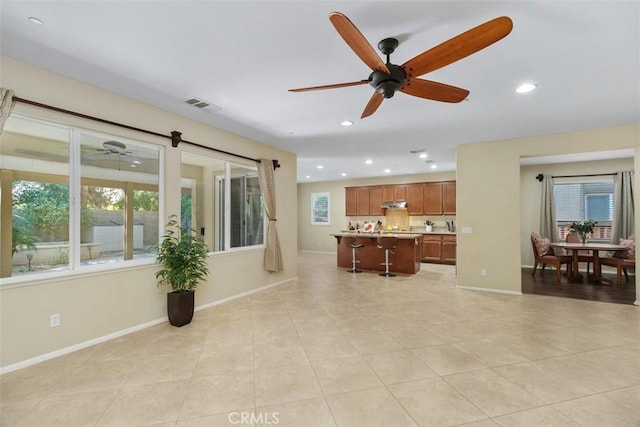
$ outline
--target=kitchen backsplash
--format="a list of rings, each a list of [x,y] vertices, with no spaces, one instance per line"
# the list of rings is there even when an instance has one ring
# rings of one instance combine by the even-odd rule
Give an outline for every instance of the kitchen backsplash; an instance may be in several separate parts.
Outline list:
[[[438,231],[443,231],[447,229],[446,221],[455,221],[457,216],[409,216],[409,224],[410,228],[419,231],[424,231],[425,227],[425,222],[428,220],[434,222],[433,230]],[[350,222],[354,226],[358,223],[362,227],[365,222],[374,222],[381,221],[385,229],[387,225],[395,225],[388,222],[388,218],[384,216],[377,217],[367,216],[361,217],[346,217],[343,230],[347,230]]]

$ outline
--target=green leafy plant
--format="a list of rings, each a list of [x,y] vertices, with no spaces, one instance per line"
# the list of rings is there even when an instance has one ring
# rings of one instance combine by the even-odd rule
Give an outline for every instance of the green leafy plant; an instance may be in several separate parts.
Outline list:
[[[172,215],[167,223],[165,233],[162,237],[162,241],[158,249],[156,261],[164,267],[155,274],[159,286],[170,286],[173,292],[183,293],[195,290],[200,282],[209,274],[209,268],[207,262],[207,254],[208,250],[206,245],[193,229],[180,227],[176,215]]]
[[[568,227],[572,230],[582,235],[585,234],[593,233],[597,224],[597,222],[592,220],[587,220],[583,222],[579,221],[574,222]]]
[[[27,219],[17,214],[12,214],[12,256],[19,251],[24,249],[37,250],[35,244],[39,239],[31,233],[32,226]]]

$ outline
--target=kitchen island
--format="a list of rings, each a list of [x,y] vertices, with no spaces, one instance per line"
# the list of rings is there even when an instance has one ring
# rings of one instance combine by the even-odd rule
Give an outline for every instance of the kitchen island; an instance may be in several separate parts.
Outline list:
[[[337,239],[337,266],[349,269],[352,265],[352,250],[349,246],[350,242],[344,237],[355,237],[364,246],[357,251],[357,258],[360,262],[356,265],[358,269],[366,270],[385,271],[384,265],[385,257],[384,250],[377,247],[377,237],[382,236],[398,237],[397,244],[393,254],[389,253],[390,272],[405,274],[414,274],[419,271],[422,257],[422,234],[406,232],[394,233],[384,232],[380,234],[376,232],[372,233],[341,232],[332,235]]]

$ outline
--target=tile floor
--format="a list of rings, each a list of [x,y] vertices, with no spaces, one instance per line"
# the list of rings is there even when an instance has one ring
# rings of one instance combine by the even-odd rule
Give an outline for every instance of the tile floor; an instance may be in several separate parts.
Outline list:
[[[301,253],[299,260],[299,280],[196,313],[192,323],[179,329],[163,324],[1,377],[1,426],[255,426],[270,425],[303,427],[320,426],[640,426],[640,308],[633,306],[531,295],[515,296],[455,289],[454,267],[429,264],[416,276],[384,278],[373,273],[351,274],[335,267],[335,256]]]

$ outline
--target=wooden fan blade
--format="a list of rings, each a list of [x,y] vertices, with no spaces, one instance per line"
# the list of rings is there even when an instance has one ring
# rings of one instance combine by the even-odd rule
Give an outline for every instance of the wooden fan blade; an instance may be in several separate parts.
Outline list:
[[[373,70],[379,70],[390,73],[387,67],[380,57],[362,34],[357,28],[346,16],[339,12],[333,12],[328,16],[331,22],[340,35],[362,61]]]
[[[289,89],[290,92],[303,92],[308,91],[319,90],[339,88],[360,85],[368,83],[368,80],[363,80],[359,81],[343,83],[326,85],[319,86],[309,87],[293,89]]]
[[[361,116],[361,120],[373,114],[378,108],[381,104],[384,99],[383,95],[375,91],[373,95],[363,111]]]
[[[402,67],[406,72],[408,77],[417,77],[443,67],[468,56],[500,40],[510,33],[514,25],[509,17],[504,16],[496,18],[467,31],[437,46],[422,53],[403,64]]]
[[[422,79],[413,78],[408,80],[400,89],[401,92],[414,96],[427,99],[445,102],[458,103],[462,101],[468,96],[469,92],[468,90],[445,84]]]

